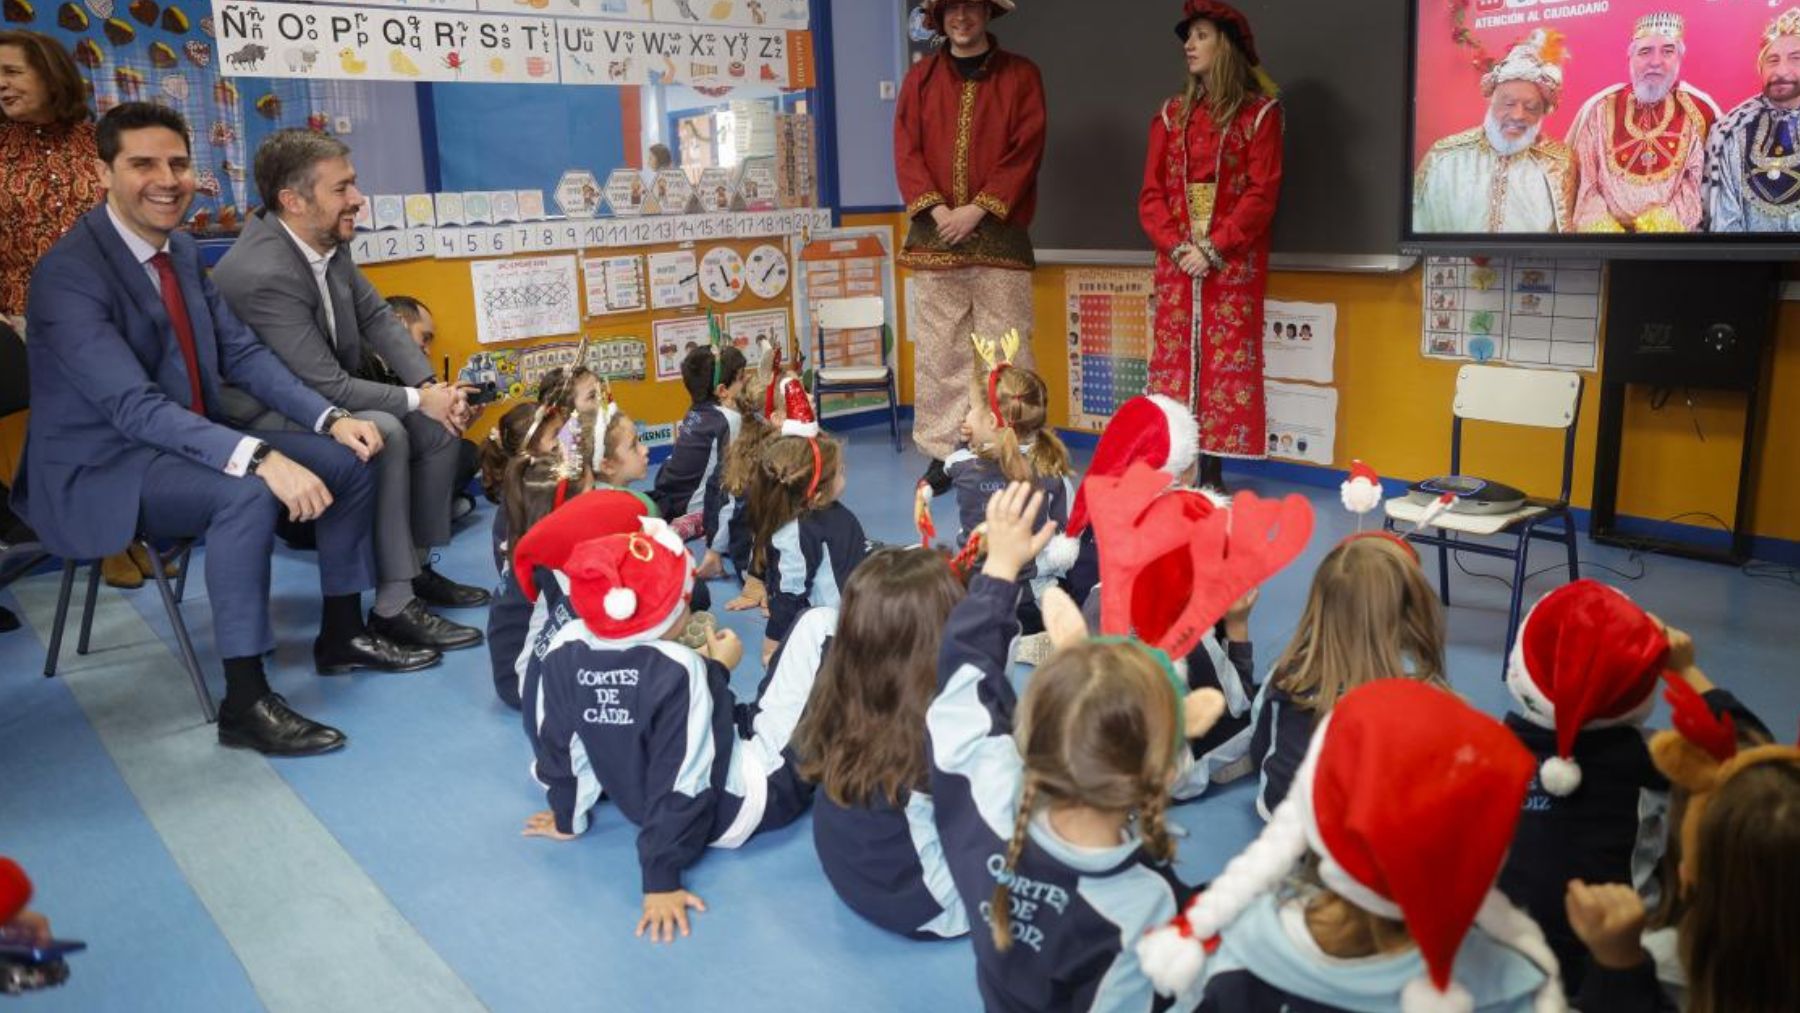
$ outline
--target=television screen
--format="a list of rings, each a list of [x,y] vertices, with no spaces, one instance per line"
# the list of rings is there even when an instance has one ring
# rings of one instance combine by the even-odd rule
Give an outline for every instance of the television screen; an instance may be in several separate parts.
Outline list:
[[[1800,232],[1800,0],[1497,0],[1416,0],[1410,162],[1413,168],[1405,234],[1413,244],[1462,239],[1482,246],[1527,241],[1537,246],[1597,246],[1625,253],[1634,245],[1779,245]]]

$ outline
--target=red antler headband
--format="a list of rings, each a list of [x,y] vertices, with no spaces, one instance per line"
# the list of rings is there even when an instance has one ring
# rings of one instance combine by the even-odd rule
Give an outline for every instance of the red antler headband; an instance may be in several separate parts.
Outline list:
[[[1009,331],[998,340],[981,337],[977,334],[971,334],[971,340],[978,357],[988,368],[986,387],[989,410],[996,427],[1002,429],[1007,428],[1009,424],[1001,413],[998,391],[998,383],[1003,372],[1012,367],[1012,361],[1021,346],[1021,339],[1016,329]]]

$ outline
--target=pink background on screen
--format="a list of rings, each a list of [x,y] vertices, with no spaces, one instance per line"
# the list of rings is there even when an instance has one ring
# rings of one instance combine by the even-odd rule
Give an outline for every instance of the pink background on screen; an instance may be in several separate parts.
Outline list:
[[[1472,28],[1480,17],[1511,12],[1527,13],[1584,6],[1593,0],[1540,0],[1529,6],[1507,8],[1504,0],[1470,0],[1467,23],[1492,57],[1502,58],[1511,46],[1539,26],[1565,34],[1564,92],[1559,105],[1544,122],[1543,135],[1564,141],[1575,115],[1592,94],[1628,78],[1626,47],[1639,16],[1669,10],[1686,16],[1686,50],[1680,80],[1710,95],[1725,113],[1761,89],[1755,63],[1763,31],[1785,8],[1800,6],[1799,0],[1610,0],[1606,13],[1504,26],[1485,30]],[[1418,89],[1413,167],[1434,141],[1481,124],[1486,109],[1471,51],[1451,41],[1451,0],[1417,0],[1420,6],[1418,52]]]

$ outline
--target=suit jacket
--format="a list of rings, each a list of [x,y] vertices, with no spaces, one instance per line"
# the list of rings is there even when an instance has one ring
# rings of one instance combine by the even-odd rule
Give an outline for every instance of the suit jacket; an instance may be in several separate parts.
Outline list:
[[[32,413],[12,501],[54,553],[71,559],[99,558],[122,549],[136,532],[143,477],[154,455],[168,452],[221,472],[244,435],[222,424],[220,393],[229,381],[309,430],[331,405],[299,381],[231,311],[212,283],[203,275],[195,242],[184,232],[171,236],[169,251],[191,321],[207,417],[192,412],[190,379],[160,295],[115,228],[104,204],[83,217],[38,263],[29,290],[27,309]]]
[[[352,411],[384,411],[401,418],[408,413],[408,398],[403,388],[362,379],[359,374],[371,354],[380,356],[407,386],[414,386],[436,375],[404,324],[356,266],[347,247],[340,246],[331,256],[326,276],[336,319],[336,341],[327,323],[325,307],[306,256],[278,218],[265,210],[249,218],[235,243],[213,270],[213,279],[231,307],[306,385],[339,407]],[[227,412],[242,423],[259,416],[264,406],[241,391],[227,391]]]

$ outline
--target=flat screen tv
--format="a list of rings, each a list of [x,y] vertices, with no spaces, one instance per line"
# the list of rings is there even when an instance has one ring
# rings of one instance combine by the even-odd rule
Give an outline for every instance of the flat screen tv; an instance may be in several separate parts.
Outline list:
[[[1800,250],[1800,0],[1483,0],[1412,0],[1407,164],[1411,167],[1401,229],[1406,252],[1533,252],[1615,257],[1793,259]]]

